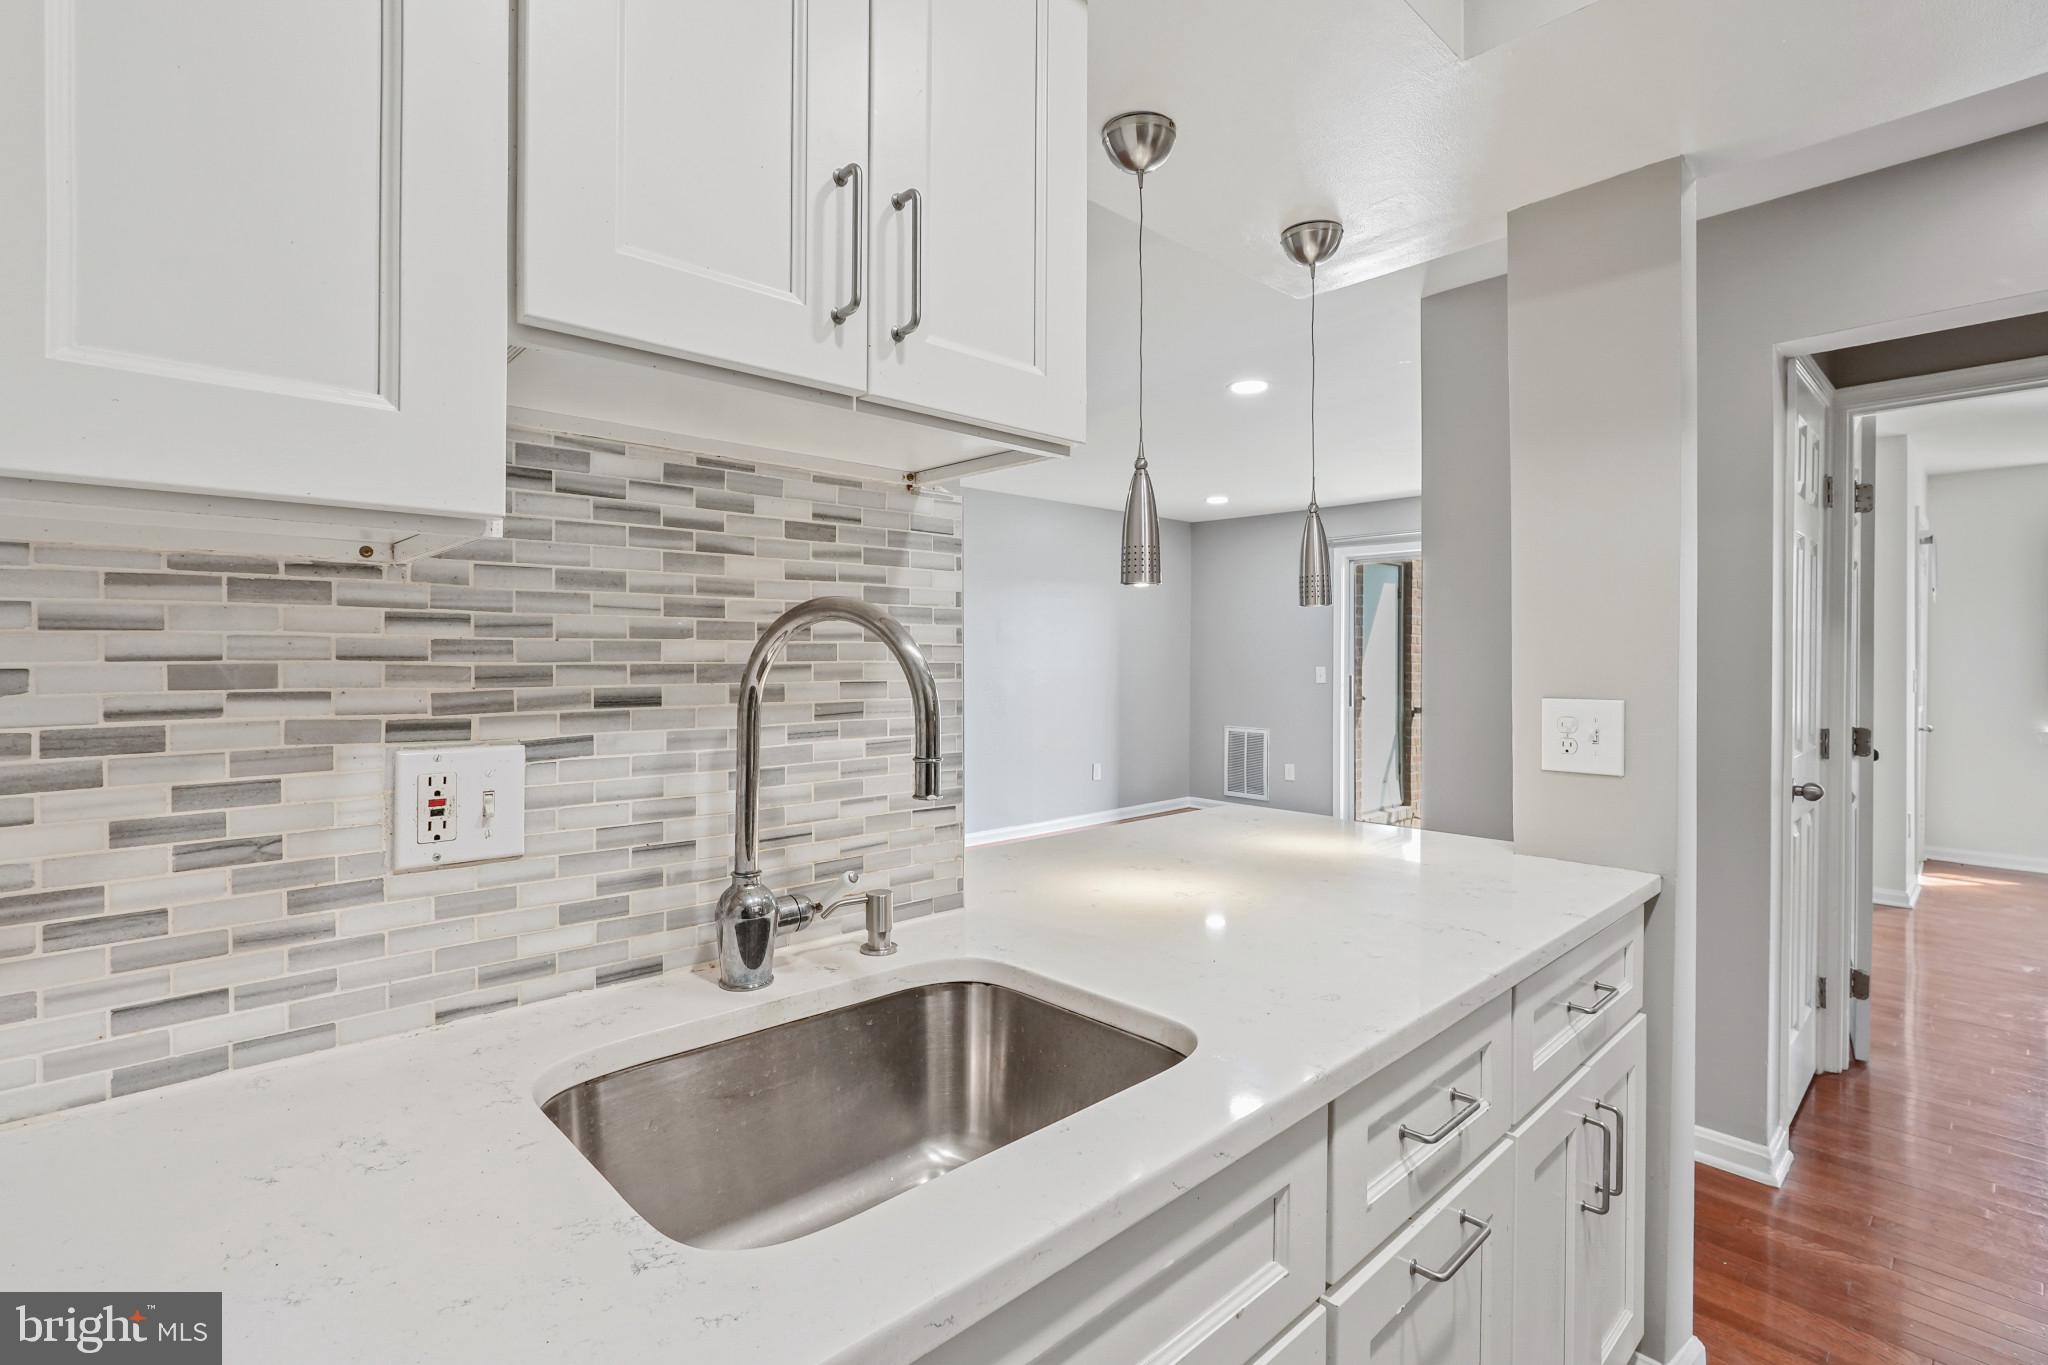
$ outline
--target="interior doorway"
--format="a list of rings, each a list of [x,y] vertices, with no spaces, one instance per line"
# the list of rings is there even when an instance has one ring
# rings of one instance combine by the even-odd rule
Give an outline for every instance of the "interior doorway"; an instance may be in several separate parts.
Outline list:
[[[1336,807],[1344,815],[1359,822],[1409,826],[1422,824],[1421,753],[1421,624],[1422,564],[1417,543],[1411,538],[1336,547],[1334,567],[1339,585],[1336,652],[1338,750]]]

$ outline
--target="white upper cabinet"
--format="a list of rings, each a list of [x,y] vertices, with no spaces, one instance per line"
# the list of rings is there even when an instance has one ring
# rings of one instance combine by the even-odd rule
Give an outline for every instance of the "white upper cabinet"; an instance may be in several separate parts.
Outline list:
[[[1086,174],[1086,0],[528,0],[521,6],[518,339],[548,351],[580,349],[586,358],[514,369],[514,404],[645,429],[698,422],[680,433],[773,445],[812,425],[816,414],[733,429],[735,401],[704,393],[702,369],[665,362],[666,379],[618,346],[848,397],[848,408],[875,405],[899,429],[906,409],[963,431],[1005,433],[1063,448],[1085,436]],[[631,377],[592,374],[603,361]]]
[[[507,18],[499,6],[376,0],[26,0],[0,7],[0,390],[7,395],[0,461],[10,511],[55,486],[117,486],[107,496],[130,521],[153,517],[140,488],[258,520],[252,505],[288,522],[306,506],[386,509],[429,517],[486,518],[503,514]]]
[[[857,0],[529,0],[522,6],[519,303],[522,322],[851,393],[867,387],[867,316],[848,312],[859,284],[860,203],[867,191],[868,2]]]
[[[1082,0],[874,0],[873,117],[875,312],[870,320],[872,396],[894,404],[1068,440],[1085,436],[1085,160],[1094,145],[1086,126],[1086,7]]]

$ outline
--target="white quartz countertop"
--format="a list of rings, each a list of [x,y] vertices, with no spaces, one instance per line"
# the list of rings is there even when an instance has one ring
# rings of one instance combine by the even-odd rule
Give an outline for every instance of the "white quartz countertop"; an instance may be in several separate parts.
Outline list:
[[[1231,806],[971,852],[965,910],[900,926],[898,955],[870,960],[843,937],[783,952],[775,984],[749,996],[722,992],[708,973],[677,973],[158,1091],[0,1129],[0,1282],[16,1290],[224,1290],[226,1359],[240,1363],[674,1361],[696,1364],[910,1361],[1103,1243],[1658,892],[1656,876],[1517,856],[1493,842]],[[538,1100],[574,1080],[914,984],[964,978],[1005,983],[1195,1048],[1184,1062],[1114,1097],[839,1224],[782,1246],[700,1251],[667,1239],[637,1216],[541,1113]]]

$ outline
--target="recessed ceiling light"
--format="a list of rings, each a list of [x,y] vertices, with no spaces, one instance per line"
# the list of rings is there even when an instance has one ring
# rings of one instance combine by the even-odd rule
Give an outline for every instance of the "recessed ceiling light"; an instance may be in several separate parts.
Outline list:
[[[1210,495],[1205,500],[1208,505],[1216,506],[1225,505],[1230,501],[1227,495]]]
[[[1268,381],[1255,378],[1247,378],[1232,382],[1228,387],[1233,394],[1244,396],[1258,395],[1267,391],[1269,387]]]

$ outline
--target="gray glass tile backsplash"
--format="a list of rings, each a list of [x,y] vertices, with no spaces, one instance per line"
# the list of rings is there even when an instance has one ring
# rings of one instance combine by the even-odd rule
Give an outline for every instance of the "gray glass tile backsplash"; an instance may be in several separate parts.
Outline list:
[[[943,696],[947,791],[959,791],[962,736],[961,509],[957,497],[771,466],[515,431],[509,434],[506,534],[401,567],[55,545],[0,544],[0,1122],[705,962],[712,952],[708,923],[730,859],[733,680],[761,627],[791,604],[822,593],[862,597],[899,615],[927,652]],[[763,854],[778,887],[820,883],[851,867],[898,890],[901,916],[959,907],[964,854],[960,808],[909,801],[909,697],[885,654],[850,630],[822,628],[794,642],[773,677],[764,740]],[[519,741],[527,747],[528,855],[506,862],[412,874],[388,872],[385,823],[390,745]]]

